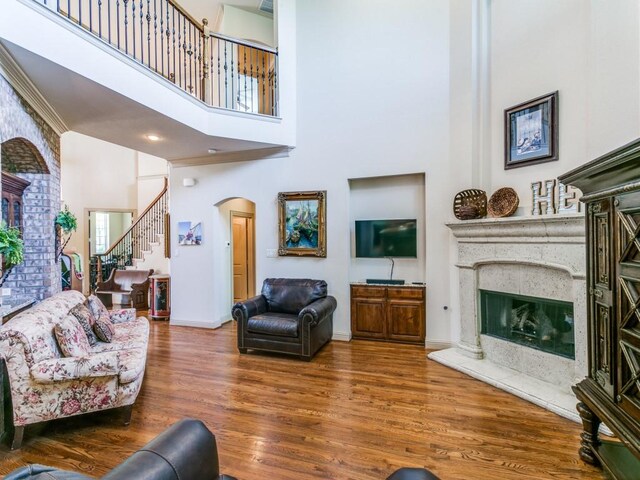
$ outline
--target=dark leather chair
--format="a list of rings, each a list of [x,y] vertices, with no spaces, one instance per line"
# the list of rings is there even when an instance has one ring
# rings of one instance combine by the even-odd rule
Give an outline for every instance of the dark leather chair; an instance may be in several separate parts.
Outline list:
[[[235,477],[220,474],[216,441],[214,436],[201,421],[193,419],[183,419],[169,428],[104,476],[103,480],[236,480]],[[63,471],[40,465],[29,465],[11,473],[3,480],[92,480],[92,478],[75,472]]]
[[[405,467],[397,470],[390,475],[386,480],[438,480],[440,479],[429,471],[423,468],[409,468]]]
[[[295,355],[304,360],[310,361],[320,348],[330,341],[333,333],[333,313],[337,305],[335,298],[327,295],[327,283],[321,280],[301,279],[269,278],[263,281],[262,294],[233,305],[232,316],[237,322],[238,348],[241,354],[250,349]]]

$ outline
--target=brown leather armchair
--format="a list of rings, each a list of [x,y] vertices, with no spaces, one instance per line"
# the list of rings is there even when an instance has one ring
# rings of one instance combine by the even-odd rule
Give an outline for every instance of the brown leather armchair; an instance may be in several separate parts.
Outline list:
[[[119,300],[117,303],[139,309],[148,309],[148,302],[149,278],[155,270],[112,270],[112,271],[108,279],[104,282],[98,282],[95,291],[96,296],[108,307],[113,304],[113,296],[118,294]]]
[[[327,283],[321,280],[301,279],[269,278],[264,280],[262,294],[233,305],[232,316],[237,322],[238,348],[241,354],[250,349],[296,355],[301,359],[310,361],[320,348],[330,341],[333,333],[333,313],[337,305],[335,298],[327,295]]]

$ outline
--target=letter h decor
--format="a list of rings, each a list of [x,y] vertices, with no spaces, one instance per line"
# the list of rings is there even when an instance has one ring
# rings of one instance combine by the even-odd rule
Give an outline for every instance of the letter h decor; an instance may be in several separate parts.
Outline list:
[[[532,182],[532,215],[535,216],[545,214],[554,214],[555,212],[554,197],[556,180],[545,180],[545,193],[541,193],[542,182]],[[543,203],[545,206],[545,211],[542,210]]]

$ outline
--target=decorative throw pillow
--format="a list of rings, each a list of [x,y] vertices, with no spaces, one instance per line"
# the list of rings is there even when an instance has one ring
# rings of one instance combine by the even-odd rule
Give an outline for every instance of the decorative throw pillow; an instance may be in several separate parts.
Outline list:
[[[87,299],[87,303],[90,309],[93,314],[95,319],[101,318],[103,316],[108,319],[110,318],[109,312],[103,303],[97,296],[92,294]]]
[[[65,357],[79,357],[89,355],[91,349],[86,335],[82,327],[74,315],[69,314],[54,326],[54,333],[61,351]]]
[[[101,317],[96,320],[93,329],[99,340],[110,343],[115,333],[115,329],[110,319],[105,317]]]
[[[92,346],[97,343],[97,338],[93,330],[93,325],[95,322],[95,318],[89,309],[85,304],[78,304],[69,311],[77,320],[81,326],[85,333],[88,340],[89,345]]]

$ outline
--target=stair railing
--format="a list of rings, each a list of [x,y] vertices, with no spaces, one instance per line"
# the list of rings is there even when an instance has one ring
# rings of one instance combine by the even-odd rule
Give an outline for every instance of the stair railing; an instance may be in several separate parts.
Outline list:
[[[168,183],[166,177],[163,189],[158,195],[120,238],[109,247],[106,252],[92,256],[90,263],[90,285],[91,291],[95,290],[97,282],[106,280],[114,269],[124,269],[128,266],[133,266],[133,259],[139,259],[143,257],[143,251],[150,249],[150,244],[156,242],[159,236],[164,236],[165,246],[165,258],[169,256],[168,239],[166,234],[169,230],[168,225],[169,221],[168,204]]]
[[[206,18],[200,23],[173,0],[33,0],[44,5],[171,82],[183,90],[211,106],[251,113],[272,116],[278,116],[278,49],[210,32]]]

